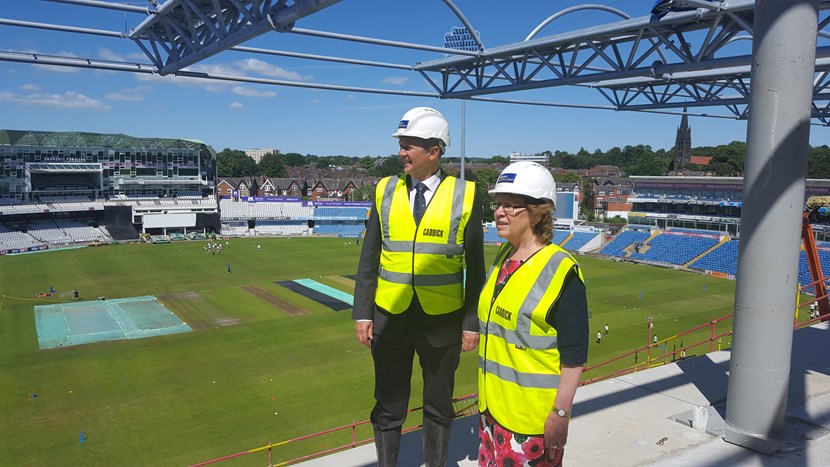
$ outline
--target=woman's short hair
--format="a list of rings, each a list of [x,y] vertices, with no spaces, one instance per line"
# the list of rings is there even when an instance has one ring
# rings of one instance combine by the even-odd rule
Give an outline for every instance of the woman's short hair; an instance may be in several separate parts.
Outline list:
[[[538,216],[540,218],[539,222],[532,227],[534,235],[544,244],[550,243],[553,238],[554,223],[555,219],[553,215],[555,210],[555,206],[550,200],[544,199],[537,199],[528,197],[524,197],[528,202],[527,206],[529,214]]]

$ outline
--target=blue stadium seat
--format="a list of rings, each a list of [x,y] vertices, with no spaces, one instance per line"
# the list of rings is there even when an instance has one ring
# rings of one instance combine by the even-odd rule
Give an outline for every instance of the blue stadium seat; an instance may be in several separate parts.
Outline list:
[[[594,239],[598,234],[598,232],[574,232],[572,237],[564,246],[565,250],[577,251],[584,246],[590,241]]]
[[[652,261],[680,265],[685,264],[714,246],[719,242],[719,238],[715,237],[708,237],[696,236],[679,233],[671,233],[663,232],[652,239],[648,243],[649,247],[646,252],[640,253],[636,252],[630,255],[630,259]]]
[[[646,231],[626,230],[621,232],[610,242],[605,245],[600,252],[600,254],[611,256],[622,257],[626,255],[624,249],[634,243],[643,242],[650,236],[650,232]]]

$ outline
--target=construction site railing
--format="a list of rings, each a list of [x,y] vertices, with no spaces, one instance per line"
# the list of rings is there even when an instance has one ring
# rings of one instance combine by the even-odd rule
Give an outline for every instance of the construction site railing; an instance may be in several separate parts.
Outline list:
[[[371,424],[369,420],[358,422],[354,421],[350,424],[275,443],[270,443],[264,446],[194,464],[190,467],[196,467],[209,465],[265,451],[268,453],[268,467],[285,466],[324,456],[348,449],[354,448],[372,442],[374,438],[358,439],[357,431],[360,426]],[[276,463],[273,462],[274,449],[307,440],[335,433],[342,432],[350,429],[351,442],[335,447],[296,458]],[[472,394],[452,400],[456,418],[464,417],[478,412],[477,403],[477,394]],[[402,434],[421,429],[421,424],[403,429]],[[424,407],[417,407],[407,411],[411,413],[421,411]]]
[[[633,350],[624,354],[592,366],[586,366],[583,373],[596,374],[599,369],[628,358],[634,358],[634,364],[625,368],[580,381],[581,386],[662,365],[687,358],[687,352],[704,346],[708,349],[705,353],[722,349],[722,337],[732,336],[732,326],[727,330],[717,331],[717,325],[733,318],[733,313],[719,318],[712,318],[709,322],[682,332],[670,337]],[[370,424],[368,420],[358,422],[354,421],[350,424],[256,448],[195,464],[191,467],[205,466],[264,451],[268,452],[268,466],[286,466],[356,447],[372,442],[374,438],[369,438],[358,440],[357,431],[359,427]],[[273,449],[310,439],[347,430],[351,430],[351,442],[322,451],[273,464]],[[477,413],[477,394],[472,394],[454,400],[457,418]],[[813,318],[800,322],[796,314],[793,330],[800,329],[822,321],[830,321],[830,315]],[[684,345],[682,338],[705,328],[710,328],[709,336],[704,339]],[[797,309],[804,308],[824,297],[816,297],[812,300],[798,304]],[[679,348],[674,348],[669,353],[668,344],[681,338]],[[401,430],[405,433],[420,429],[420,424]],[[657,356],[652,356],[652,349],[663,349],[663,353]],[[409,409],[408,413],[420,411],[423,407]],[[800,287],[800,292],[819,281]],[[640,363],[639,359],[641,354],[645,354],[645,360]]]
[[[613,363],[633,356],[635,363],[629,367],[606,374],[580,381],[580,385],[585,385],[665,364],[678,359],[685,359],[688,351],[708,344],[708,353],[722,348],[721,338],[732,335],[731,325],[727,331],[717,332],[716,328],[717,324],[731,319],[734,315],[730,314],[720,318],[712,318],[709,322],[656,342],[639,348],[592,366],[586,366],[583,372],[593,374],[599,368],[605,367]],[[708,338],[684,346],[682,338],[680,347],[668,352],[668,343],[708,327],[711,331]],[[664,353],[656,357],[652,357],[651,349],[664,349]],[[639,362],[639,357],[642,352],[647,356],[643,362]]]

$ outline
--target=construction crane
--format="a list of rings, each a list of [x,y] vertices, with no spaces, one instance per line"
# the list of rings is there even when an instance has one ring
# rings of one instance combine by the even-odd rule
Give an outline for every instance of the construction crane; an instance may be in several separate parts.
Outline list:
[[[814,234],[812,227],[810,222],[819,219],[819,209],[823,207],[830,207],[830,196],[811,196],[807,200],[803,214],[802,231],[802,237],[806,256],[812,279],[820,316],[825,320],[830,313],[830,303],[828,300],[827,289],[821,266]]]

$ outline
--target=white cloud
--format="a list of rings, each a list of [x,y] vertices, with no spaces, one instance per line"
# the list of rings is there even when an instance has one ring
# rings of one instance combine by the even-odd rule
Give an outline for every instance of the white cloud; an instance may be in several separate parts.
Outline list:
[[[351,101],[356,101],[357,99],[357,97],[353,94],[348,94],[345,98]]]
[[[144,95],[115,92],[117,93],[109,93],[105,95],[105,98],[111,100],[121,101],[136,102],[140,102],[144,100]]]
[[[254,59],[248,59],[230,64],[197,64],[187,67],[182,71],[197,74],[205,74],[207,77],[179,76],[170,75],[164,76],[153,74],[141,74],[136,76],[139,81],[154,82],[185,86],[200,87],[211,92],[223,92],[228,91],[248,97],[274,97],[278,94],[273,91],[257,91],[241,86],[230,81],[209,79],[206,75],[221,76],[251,77],[253,73],[273,78],[296,80],[308,80],[312,78]]]
[[[401,85],[405,83],[410,79],[406,77],[388,77],[383,79],[382,78],[381,82],[389,84],[397,85]]]
[[[136,78],[140,81],[144,81],[170,84],[187,87],[200,87],[209,92],[224,92],[232,85],[228,82],[188,76],[184,76],[149,74],[139,74]],[[238,71],[232,68],[222,65],[209,65],[198,64],[185,68],[183,71],[194,73],[202,73],[216,75],[239,75]]]
[[[137,74],[136,77],[139,81],[146,82],[164,84],[168,84],[185,87],[199,87],[211,92],[224,91],[228,86],[216,81],[195,77],[166,75],[164,76],[156,74]]]
[[[62,94],[35,93],[26,95],[21,95],[10,93],[0,93],[0,102],[29,106],[37,106],[64,109],[101,110],[110,110],[110,106],[100,101],[75,92],[68,91]]]
[[[145,64],[150,62],[149,58],[144,53],[138,52],[132,52],[125,55],[120,54],[108,48],[103,48],[98,51],[99,58],[109,61],[118,62],[139,63],[143,63]]]
[[[313,99],[312,98],[311,103],[315,105],[319,105],[320,104],[320,100],[318,99]]]
[[[232,66],[230,66],[219,64],[197,64],[185,68],[185,70],[190,71],[201,73],[217,74],[232,75],[239,75],[238,71]]]
[[[227,84],[225,83],[213,82],[209,82],[211,83],[203,86],[206,91],[211,92],[224,92],[227,88]]]
[[[117,54],[113,51],[109,49],[105,48],[99,50],[98,54],[101,59],[109,61],[122,62],[126,61],[124,56]]]
[[[148,86],[138,86],[140,87],[122,89],[116,92],[106,94],[105,98],[112,100],[126,101],[131,102],[139,102],[144,101],[145,94],[153,90]]]
[[[278,94],[275,92],[270,90],[262,91],[255,89],[242,86],[234,86],[231,91],[235,94],[247,97],[274,97]]]
[[[296,72],[289,71],[282,68],[257,59],[248,59],[237,62],[237,64],[242,70],[262,75],[276,78],[300,81],[309,79]]]
[[[21,89],[25,91],[35,91],[40,90],[40,86],[36,84],[25,84],[21,86]]]
[[[241,109],[245,108],[245,105],[242,103],[234,101],[235,102],[231,102],[228,106],[228,108],[235,109]]]

